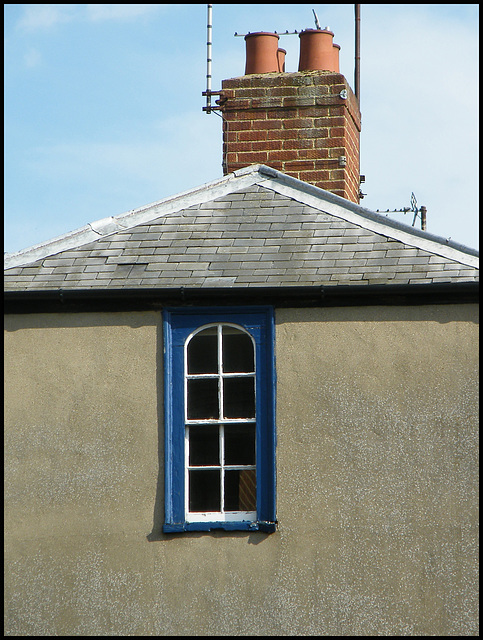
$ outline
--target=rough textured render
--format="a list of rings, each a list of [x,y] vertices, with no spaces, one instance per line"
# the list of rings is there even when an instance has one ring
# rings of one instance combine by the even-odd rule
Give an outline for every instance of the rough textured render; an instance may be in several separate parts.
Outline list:
[[[5,547],[5,634],[21,636],[288,636],[478,636],[477,506],[478,498],[477,380],[478,366],[476,304],[381,306],[276,310],[277,414],[277,533],[255,532],[164,534],[164,469],[157,456],[163,449],[162,321],[160,312],[15,314],[6,317],[5,406]]]
[[[328,286],[342,285],[443,283],[473,281],[478,277],[478,255],[475,251],[394,221],[327,192],[262,165],[255,165],[193,190],[113,218],[104,219],[47,243],[5,257],[5,290],[109,289],[147,287]]]

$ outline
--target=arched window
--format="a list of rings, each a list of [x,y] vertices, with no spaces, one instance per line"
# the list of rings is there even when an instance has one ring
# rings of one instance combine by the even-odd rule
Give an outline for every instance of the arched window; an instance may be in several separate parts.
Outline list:
[[[184,308],[164,311],[164,338],[165,470],[165,532],[217,529],[241,529],[273,531],[275,527],[275,394],[273,309],[266,307],[236,310]]]
[[[198,329],[187,341],[185,361],[185,418],[186,512],[186,520],[241,519],[256,519],[256,367],[255,346],[252,338],[241,326],[219,323]]]

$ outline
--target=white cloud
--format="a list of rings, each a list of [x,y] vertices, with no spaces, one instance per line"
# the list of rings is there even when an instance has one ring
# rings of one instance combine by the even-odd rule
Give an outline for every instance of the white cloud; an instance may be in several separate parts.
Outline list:
[[[87,4],[87,15],[88,19],[93,21],[110,20],[126,20],[150,13],[159,9],[163,5],[153,4]]]
[[[40,65],[42,61],[42,57],[40,53],[37,49],[32,48],[27,51],[24,55],[24,63],[27,68],[34,68]]]
[[[42,195],[36,202],[33,216],[22,200],[13,199],[8,205],[9,214],[5,217],[5,250],[12,252],[76,229],[90,222],[112,215],[118,215],[130,210],[199,186],[222,176],[221,159],[221,119],[215,115],[209,115],[188,111],[151,124],[151,139],[120,139],[90,140],[82,142],[71,141],[35,147],[23,159],[22,171],[28,176],[29,188]]]
[[[128,20],[152,13],[164,7],[169,7],[174,5],[148,4],[88,4],[84,5],[78,4],[25,4],[23,8],[23,14],[20,19],[17,26],[23,30],[30,31],[45,30],[60,24],[70,22],[74,20],[96,22],[111,20]]]
[[[62,194],[66,187],[79,204],[91,190],[100,200],[107,203],[111,197],[109,215],[116,215],[128,209],[192,188],[221,176],[221,118],[200,113],[185,112],[153,124],[151,140],[130,141],[126,139],[78,142],[65,142],[33,148],[26,162],[26,167],[34,182],[47,180],[54,190],[58,188]]]
[[[398,208],[408,205],[412,190],[420,203],[428,207],[428,230],[439,235],[453,235],[453,239],[474,247],[477,227],[476,201],[477,169],[472,160],[476,157],[477,95],[477,59],[474,32],[471,27],[447,16],[429,16],[416,5],[404,5],[404,14],[387,16],[381,24],[372,13],[365,21],[361,74],[362,133],[361,138],[361,171],[367,176],[363,190],[369,194],[362,204],[372,209]],[[448,33],[452,38],[448,47]]]
[[[18,23],[18,27],[28,31],[50,28],[58,24],[71,21],[75,16],[80,5],[70,4],[25,4],[23,14]]]

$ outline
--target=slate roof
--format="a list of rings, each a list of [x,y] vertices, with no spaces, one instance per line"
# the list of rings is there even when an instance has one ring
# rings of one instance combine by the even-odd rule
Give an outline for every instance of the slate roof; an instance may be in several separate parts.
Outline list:
[[[263,165],[254,165],[192,190],[116,217],[104,219],[48,242],[5,257],[5,289],[11,291],[186,287],[255,287],[320,286],[333,287],[340,285],[447,283],[478,280],[478,252],[398,222]]]

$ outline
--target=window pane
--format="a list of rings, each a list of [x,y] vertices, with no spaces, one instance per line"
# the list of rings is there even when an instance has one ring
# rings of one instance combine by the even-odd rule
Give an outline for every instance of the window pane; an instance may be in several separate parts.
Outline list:
[[[218,358],[217,335],[216,327],[211,327],[195,335],[188,344],[187,355],[188,374],[207,373],[218,373]]]
[[[225,464],[230,465],[255,465],[255,425],[251,424],[247,425],[231,425],[225,425],[224,431],[225,453]]]
[[[206,419],[219,417],[218,400],[218,379],[189,379],[187,382],[187,413],[188,419]]]
[[[256,511],[256,470],[246,470],[234,471],[230,470],[225,472],[225,494],[224,507],[226,511]]]
[[[254,361],[253,344],[249,335],[241,331],[232,328],[224,327],[223,332],[222,350],[223,368],[223,372],[254,372]]]
[[[189,426],[189,466],[204,465],[220,465],[219,452],[219,426]]]
[[[224,379],[224,418],[255,418],[255,402],[254,377],[236,377],[234,378],[228,378]]]
[[[221,511],[220,500],[220,470],[189,470],[189,510],[192,512],[217,511]]]

